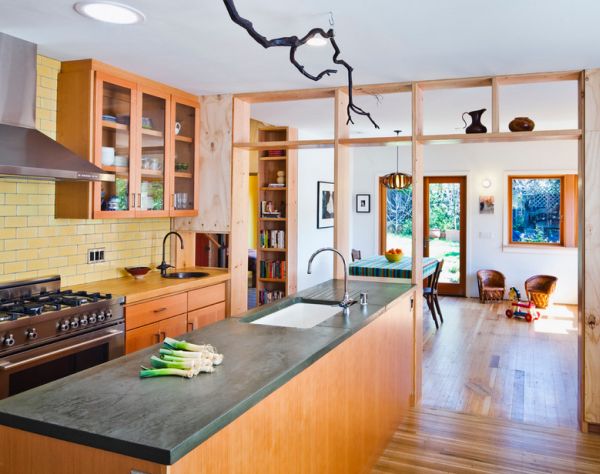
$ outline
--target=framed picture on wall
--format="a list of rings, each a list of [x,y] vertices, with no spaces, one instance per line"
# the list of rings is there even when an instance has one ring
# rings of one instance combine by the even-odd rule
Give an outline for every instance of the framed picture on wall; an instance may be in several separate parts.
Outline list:
[[[317,229],[326,228],[331,228],[334,224],[334,183],[330,182],[318,181],[317,208]]]
[[[370,194],[356,194],[356,213],[370,213],[371,209],[371,198]]]

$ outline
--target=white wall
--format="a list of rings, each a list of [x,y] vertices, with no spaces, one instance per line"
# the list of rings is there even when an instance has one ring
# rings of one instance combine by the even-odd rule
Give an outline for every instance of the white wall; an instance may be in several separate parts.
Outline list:
[[[557,276],[559,280],[554,298],[556,302],[577,304],[577,249],[551,249],[529,250],[508,248],[503,245],[503,232],[507,233],[504,218],[506,214],[507,174],[514,171],[525,172],[577,172],[577,142],[545,142],[477,144],[428,145],[425,150],[425,175],[467,175],[467,212],[468,216],[467,237],[467,296],[477,296],[476,270],[487,268],[503,271],[507,279],[507,287],[514,286],[523,289],[524,280],[535,274],[549,274]],[[363,256],[378,254],[378,177],[395,170],[395,150],[391,148],[356,148],[353,155],[353,196],[358,193],[371,193],[371,214],[353,214],[352,247],[362,250]],[[495,211],[493,215],[480,215],[478,208],[480,194],[495,196]],[[411,151],[410,146],[400,147],[400,170],[410,173]],[[487,177],[493,182],[491,188],[485,190],[480,184]]]
[[[317,229],[317,181],[328,181],[333,182],[333,150],[299,150],[298,155],[298,253],[297,274],[298,291],[333,278],[333,260],[331,254],[327,253],[317,256],[314,262],[311,275],[306,273],[308,261],[312,253],[320,247],[333,246],[333,228]]]

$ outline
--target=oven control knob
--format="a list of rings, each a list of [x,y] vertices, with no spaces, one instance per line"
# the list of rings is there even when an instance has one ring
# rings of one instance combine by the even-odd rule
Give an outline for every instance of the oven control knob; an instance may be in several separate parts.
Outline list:
[[[85,326],[87,326],[88,322],[88,318],[87,315],[83,315],[80,319],[80,321],[79,322],[82,327]]]
[[[73,329],[75,329],[79,327],[79,319],[76,317],[72,319],[70,323],[70,327]]]
[[[31,329],[27,329],[25,333],[27,339],[29,340],[33,340],[37,338],[38,337],[37,330],[34,328],[29,328]]]
[[[70,324],[68,319],[66,320],[64,320],[59,323],[59,330],[64,331],[68,330],[70,328]]]
[[[106,314],[106,318],[109,319],[113,317],[111,316],[113,316],[111,311],[109,310],[107,310],[105,314]]]
[[[106,317],[104,311],[100,311],[98,315],[98,321],[101,322],[105,321]]]
[[[91,324],[95,324],[97,320],[97,317],[95,313],[92,313],[89,318],[89,323]]]
[[[10,347],[14,345],[15,344],[15,340],[13,334],[9,333],[7,333],[4,337],[3,341],[3,345]]]

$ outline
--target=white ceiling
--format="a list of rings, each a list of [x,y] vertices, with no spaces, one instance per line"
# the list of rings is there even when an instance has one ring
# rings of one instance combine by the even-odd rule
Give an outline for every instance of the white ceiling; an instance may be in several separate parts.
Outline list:
[[[270,38],[289,34],[303,35],[313,26],[328,27],[328,10],[334,11],[337,39],[345,59],[354,67],[356,84],[578,69],[600,66],[600,0],[451,0],[304,0],[300,1],[236,0],[239,12],[253,22],[259,32]],[[79,16],[72,7],[75,0],[0,0],[0,31],[37,43],[40,53],[63,60],[91,57],[197,94],[289,89],[341,85],[346,79],[343,71],[318,83],[305,79],[288,61],[288,48],[264,49],[250,38],[245,31],[231,21],[221,0],[120,0],[146,13],[146,23],[130,26],[102,24]],[[313,101],[305,104],[261,104],[253,107],[253,116],[267,122],[287,124],[300,128],[304,138],[332,136],[332,101]],[[570,128],[556,122],[573,112],[571,94],[556,94],[552,84],[532,96],[526,91],[504,97],[503,126],[515,115],[532,115],[537,122],[543,117],[549,128]],[[475,89],[445,97],[442,92],[432,92],[425,99],[427,133],[450,133],[462,124],[459,118],[461,112],[489,106],[489,89]],[[410,134],[410,98],[408,94],[386,95],[381,103],[371,96],[357,97],[357,103],[372,113],[381,126],[380,135],[390,135],[397,127]],[[316,72],[330,66],[331,48],[302,48],[298,56],[309,70]],[[357,117],[352,136],[375,133],[366,119]],[[524,99],[531,99],[529,106],[524,107]]]
[[[600,27],[600,0],[452,0],[305,0],[299,1],[237,0],[238,11],[254,23],[259,32],[268,37],[293,34],[303,35],[313,26],[328,27],[327,11],[334,11],[336,35],[344,57],[355,69],[356,84],[541,71],[564,70],[600,66]],[[288,48],[263,49],[238,26],[231,22],[221,0],[121,0],[145,12],[148,21],[140,25],[128,26],[102,24],[79,16],[71,9],[75,0],[0,0],[0,31],[38,43],[41,53],[63,60],[92,57],[196,93],[238,92],[312,87],[343,84],[345,78],[341,74],[317,84],[301,76],[288,62]],[[308,65],[327,64],[331,51],[329,46],[304,53]]]

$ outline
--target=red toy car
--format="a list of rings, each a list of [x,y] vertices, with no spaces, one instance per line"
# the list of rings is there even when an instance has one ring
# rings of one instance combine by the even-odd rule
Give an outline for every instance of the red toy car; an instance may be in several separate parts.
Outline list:
[[[505,314],[509,318],[522,318],[529,322],[540,318],[540,313],[537,309],[533,301],[520,299],[520,292],[514,287],[512,287],[509,292],[509,297],[512,302],[512,309],[507,309]]]

